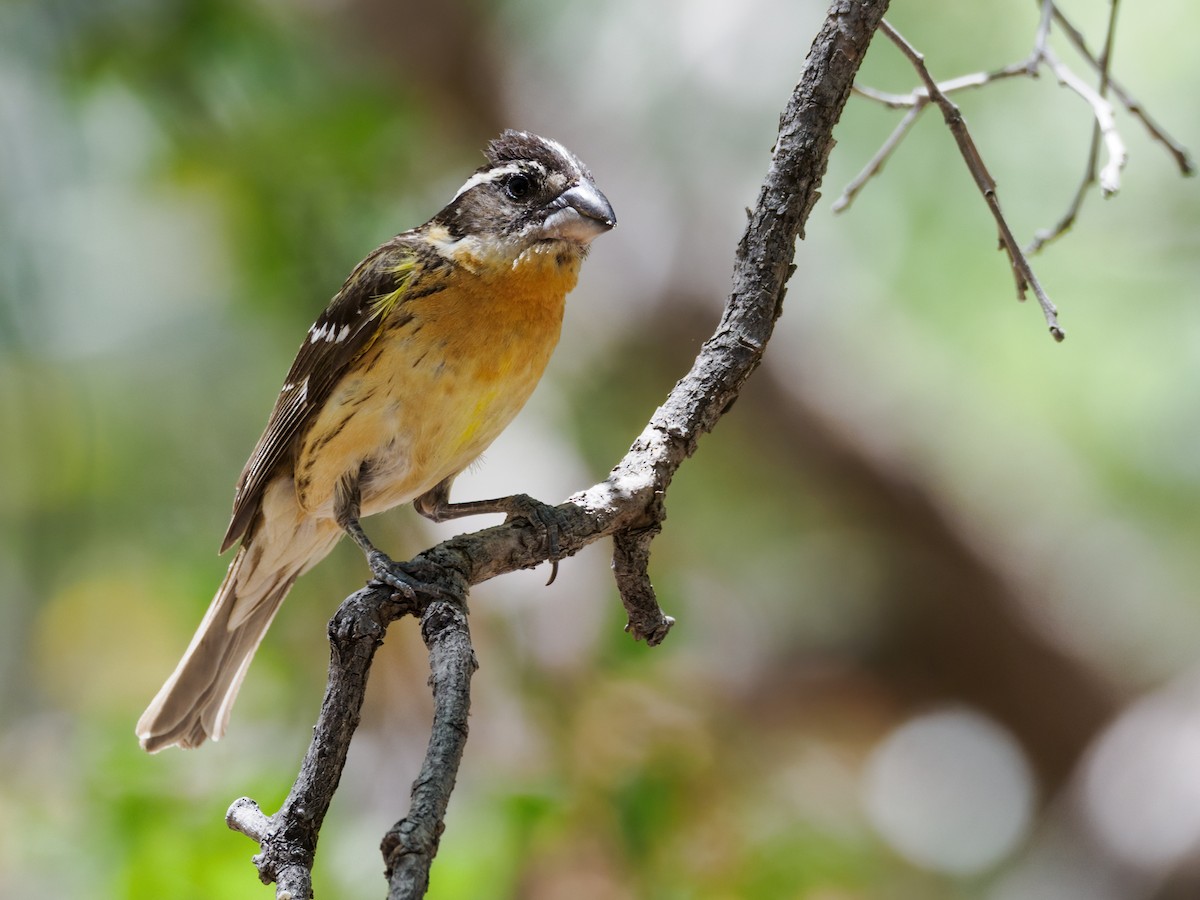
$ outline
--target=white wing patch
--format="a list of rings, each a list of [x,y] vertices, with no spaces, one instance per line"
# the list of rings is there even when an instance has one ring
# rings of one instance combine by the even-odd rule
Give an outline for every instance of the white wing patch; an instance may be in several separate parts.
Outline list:
[[[312,344],[322,340],[333,343],[339,343],[345,340],[348,336],[351,330],[349,325],[344,325],[338,330],[330,323],[319,326],[313,326],[309,331],[309,339]]]

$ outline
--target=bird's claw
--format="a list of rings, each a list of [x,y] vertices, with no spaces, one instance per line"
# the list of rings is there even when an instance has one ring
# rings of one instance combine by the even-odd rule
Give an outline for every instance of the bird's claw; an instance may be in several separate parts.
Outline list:
[[[397,563],[381,551],[376,550],[368,554],[367,561],[372,573],[371,585],[391,589],[394,597],[401,597],[408,602],[417,602],[423,594],[425,600],[442,599],[454,596],[454,592],[436,582],[436,568],[419,562]]]
[[[375,550],[368,554],[367,560],[372,574],[372,583],[393,589],[396,594],[402,596],[407,600],[412,601],[416,599],[418,589],[425,586],[382,552]]]
[[[559,539],[562,515],[555,506],[544,503],[526,494],[517,494],[509,498],[509,507],[506,522],[510,522],[515,518],[524,518],[538,533],[538,538],[546,549],[548,560],[551,564],[551,570],[547,586],[553,583],[557,577],[559,561],[561,557]]]

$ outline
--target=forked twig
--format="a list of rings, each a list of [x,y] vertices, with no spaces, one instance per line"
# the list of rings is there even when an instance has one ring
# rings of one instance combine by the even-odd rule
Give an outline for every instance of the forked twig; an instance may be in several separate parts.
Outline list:
[[[1108,79],[1108,87],[1126,110],[1141,122],[1153,140],[1163,145],[1173,158],[1182,176],[1195,175],[1196,168],[1187,149],[1168,134],[1162,126],[1148,114],[1139,101],[1133,97],[1118,79],[1110,75],[1104,76],[1108,69],[1107,52],[1102,61],[1091,53],[1080,31],[1051,3],[1054,22],[1079,54],[1095,71]]]
[[[1128,159],[1124,143],[1117,130],[1111,104],[1098,92],[1085,83],[1068,68],[1061,61],[1052,51],[1046,50],[1044,59],[1061,83],[1075,92],[1091,106],[1095,120],[1094,131],[1099,133],[1105,145],[1109,160],[1099,174],[1099,181],[1103,195],[1108,197],[1120,189],[1120,173]]]
[[[1096,183],[1099,148],[1103,137],[1108,150],[1109,163],[1099,177],[1103,196],[1108,197],[1113,192],[1112,185],[1119,181],[1119,172],[1125,162],[1124,148],[1116,131],[1111,104],[1105,99],[1110,81],[1110,67],[1118,4],[1117,0],[1110,0],[1110,12],[1104,46],[1100,59],[1093,61],[1099,75],[1099,90],[1094,92],[1045,48],[1042,56],[1054,71],[1060,83],[1069,86],[1092,104],[1095,119],[1092,130],[1083,176],[1066,211],[1052,228],[1037,231],[1026,249],[1029,254],[1039,252],[1044,245],[1066,233],[1074,223],[1091,186]],[[1048,21],[1057,11],[1051,0],[1040,0],[1043,7],[1043,20]]]
[[[261,849],[253,859],[263,883],[275,882],[278,900],[308,900],[312,895],[312,870],[320,828],[340,780],[352,736],[358,724],[374,653],[391,623],[405,615],[419,615],[429,653],[435,712],[425,763],[413,788],[409,813],[385,837],[382,849],[390,885],[389,898],[413,900],[424,895],[466,736],[470,676],[476,667],[465,616],[467,581],[453,566],[440,565],[412,598],[394,594],[391,589],[370,585],[347,598],[329,624],[331,655],[327,687],[310,745],[290,793],[277,813],[267,816],[253,799],[243,797],[233,803],[225,816],[229,827],[254,839]],[[432,550],[427,561],[436,562]]]
[[[1104,47],[1098,58],[1089,50],[1080,32],[1051,0],[1037,0],[1041,11],[1032,51],[1026,59],[992,71],[963,75],[934,85],[943,96],[966,88],[980,88],[999,80],[1019,76],[1036,78],[1044,66],[1057,80],[1087,103],[1092,113],[1093,128],[1084,174],[1065,213],[1053,227],[1037,231],[1024,254],[1032,254],[1070,229],[1091,186],[1098,182],[1105,197],[1117,192],[1127,157],[1124,142],[1117,128],[1112,104],[1106,96],[1110,90],[1121,105],[1145,127],[1152,138],[1168,149],[1182,175],[1193,175],[1196,169],[1186,149],[1171,137],[1110,73],[1111,58],[1118,0],[1111,0]],[[858,175],[847,186],[832,206],[835,213],[847,209],[869,180],[877,175],[931,100],[930,85],[921,83],[908,95],[889,93],[856,84],[855,92],[889,108],[905,109],[907,113]],[[1058,28],[1078,53],[1099,76],[1099,87],[1092,88],[1049,48],[1051,26]],[[1014,260],[1019,295],[1023,295],[1025,287],[1037,284],[1020,271],[1020,264]],[[1097,174],[1101,145],[1105,148],[1106,161]],[[1002,243],[1005,227],[1001,225]]]
[[[1016,282],[1018,297],[1023,300],[1027,289],[1032,289],[1044,314],[1050,332],[1056,341],[1062,341],[1066,335],[1057,322],[1057,310],[1042,287],[1015,238],[1001,210],[995,184],[974,143],[957,106],[943,93],[925,65],[923,56],[884,19],[879,26],[882,33],[892,41],[911,62],[925,86],[929,99],[941,109],[946,123],[956,141],[966,164],[996,221],[1003,249],[1007,252]]]

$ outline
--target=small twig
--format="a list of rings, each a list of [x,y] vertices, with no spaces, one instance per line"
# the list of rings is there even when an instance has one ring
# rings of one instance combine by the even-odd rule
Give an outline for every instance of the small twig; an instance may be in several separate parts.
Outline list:
[[[1104,32],[1104,49],[1100,51],[1100,81],[1096,93],[1108,104],[1109,89],[1112,69],[1112,45],[1116,39],[1117,33],[1117,8],[1121,4],[1116,0],[1109,0],[1109,26]],[[1096,124],[1092,126],[1092,142],[1096,144],[1097,132],[1103,135],[1104,129],[1097,115]],[[1109,115],[1112,115],[1112,107],[1109,103]],[[1046,0],[1046,5],[1051,5],[1052,0]],[[1100,182],[1103,186],[1104,179],[1102,175]]]
[[[1127,161],[1127,153],[1116,127],[1111,104],[1064,65],[1052,51],[1046,50],[1045,60],[1060,82],[1085,100],[1091,108],[1095,119],[1095,126],[1099,131],[1106,147],[1108,162],[1099,174],[1099,182],[1104,196],[1110,196],[1120,188],[1120,173]]]
[[[1093,127],[1085,169],[1085,173],[1077,188],[1070,204],[1054,226],[1036,231],[1032,239],[1025,249],[1026,254],[1031,255],[1038,253],[1047,244],[1068,232],[1076,220],[1091,185],[1095,183],[1095,172],[1101,144],[1099,127]]]
[[[1034,49],[1027,63],[1029,75],[1036,77],[1038,67],[1043,59],[1048,46],[1049,37],[1054,9],[1053,0],[1038,0],[1041,4],[1041,13],[1037,30],[1035,34]]]
[[[892,153],[915,123],[928,102],[928,97],[913,97],[909,109],[893,131],[856,177],[847,184],[839,198],[831,206],[833,213],[839,213],[847,209],[869,180],[879,174]]]
[[[908,94],[898,94],[887,92],[868,86],[856,84],[852,87],[852,93],[859,95],[892,109],[908,109],[918,105],[924,105],[923,97],[928,101],[923,91],[919,88]]]
[[[1017,242],[1001,210],[994,181],[986,167],[971,137],[958,107],[942,92],[924,64],[923,56],[884,19],[880,24],[880,29],[901,51],[910,61],[925,85],[931,100],[942,110],[945,121],[956,141],[966,164],[996,221],[1002,245],[1008,255],[1017,285],[1018,297],[1023,300],[1025,287],[1032,289],[1039,302],[1051,334],[1056,341],[1062,341],[1066,335],[1057,322],[1057,309],[1046,294]]]
[[[648,572],[650,543],[660,529],[656,526],[619,532],[613,536],[614,551],[612,569],[628,618],[625,630],[637,640],[645,640],[649,646],[656,646],[664,640],[675,622],[673,617],[665,615],[658,603]]]
[[[920,85],[907,95],[884,92],[867,86],[854,85],[854,92],[866,98],[892,109],[906,109],[906,114],[874,155],[855,178],[850,181],[832,206],[832,211],[837,214],[847,209],[870,180],[881,172],[887,160],[907,135],[929,102],[928,90]],[[947,94],[969,89],[978,89],[999,80],[1028,75],[1028,62],[1022,61],[996,70],[969,74],[938,83],[938,89]]]
[[[1100,154],[1100,141],[1102,137],[1109,154],[1109,163],[1100,174],[1100,189],[1106,198],[1115,192],[1126,160],[1126,153],[1112,116],[1112,105],[1104,98],[1109,88],[1109,75],[1112,59],[1112,39],[1116,35],[1117,15],[1117,0],[1111,0],[1109,7],[1109,25],[1104,40],[1104,48],[1097,63],[1100,75],[1099,89],[1093,92],[1055,56],[1046,51],[1043,56],[1058,78],[1058,83],[1067,85],[1091,104],[1093,112],[1092,137],[1088,140],[1087,157],[1082,178],[1065,212],[1052,227],[1038,230],[1024,251],[1031,254],[1039,252],[1044,246],[1066,234],[1078,216],[1088,192],[1096,182],[1096,167]],[[1051,13],[1056,12],[1053,0],[1043,0],[1042,9]],[[1105,127],[1105,115],[1110,125]]]
[[[973,73],[937,83],[937,89],[944,95],[968,88],[980,88],[1003,78],[1019,76],[1037,77],[1043,64],[1053,72],[1060,84],[1075,92],[1091,106],[1094,121],[1084,174],[1066,211],[1051,228],[1038,230],[1023,254],[1031,255],[1069,230],[1076,220],[1090,186],[1099,181],[1104,197],[1119,190],[1121,173],[1128,159],[1124,142],[1116,126],[1112,104],[1105,98],[1109,89],[1132,115],[1140,120],[1153,139],[1163,144],[1174,158],[1182,174],[1191,175],[1196,171],[1186,149],[1168,135],[1109,73],[1119,0],[1112,0],[1103,50],[1098,58],[1090,52],[1080,32],[1055,5],[1054,0],[1037,0],[1041,12],[1031,52],[1027,59],[990,72]],[[855,92],[887,107],[910,111],[832,206],[835,213],[847,208],[867,183],[878,174],[930,100],[929,87],[920,85],[907,95],[891,93],[856,84]],[[1092,89],[1049,48],[1050,31],[1057,24],[1085,61],[1099,74],[1099,88]],[[1035,285],[1014,261],[1018,294],[1023,296],[1027,287]],[[1107,161],[1096,177],[1101,143],[1107,152]],[[1047,309],[1043,291],[1038,296],[1045,313]]]
[[[1186,148],[1168,134],[1149,114],[1137,99],[1133,97],[1118,79],[1108,75],[1108,86],[1127,111],[1141,122],[1153,140],[1162,144],[1172,156],[1182,175],[1190,176],[1195,174],[1196,168]],[[1053,9],[1054,21],[1082,58],[1098,73],[1108,72],[1107,59],[1103,62],[1091,53],[1082,34],[1055,5]]]
[[[938,83],[938,88],[945,94],[984,87],[996,81],[1028,75],[1027,62],[1023,61],[994,70],[977,72],[961,76]],[[853,89],[854,93],[893,109],[909,109],[913,107],[926,105],[929,100],[928,90],[923,86],[918,86],[908,94],[896,94],[856,84]]]

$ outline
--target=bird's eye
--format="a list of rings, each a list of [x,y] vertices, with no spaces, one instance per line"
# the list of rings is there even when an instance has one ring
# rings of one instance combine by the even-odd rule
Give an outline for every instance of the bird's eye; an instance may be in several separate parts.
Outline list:
[[[525,199],[533,192],[534,186],[533,180],[528,176],[522,173],[515,173],[506,180],[504,185],[507,195],[512,199],[518,201]]]

